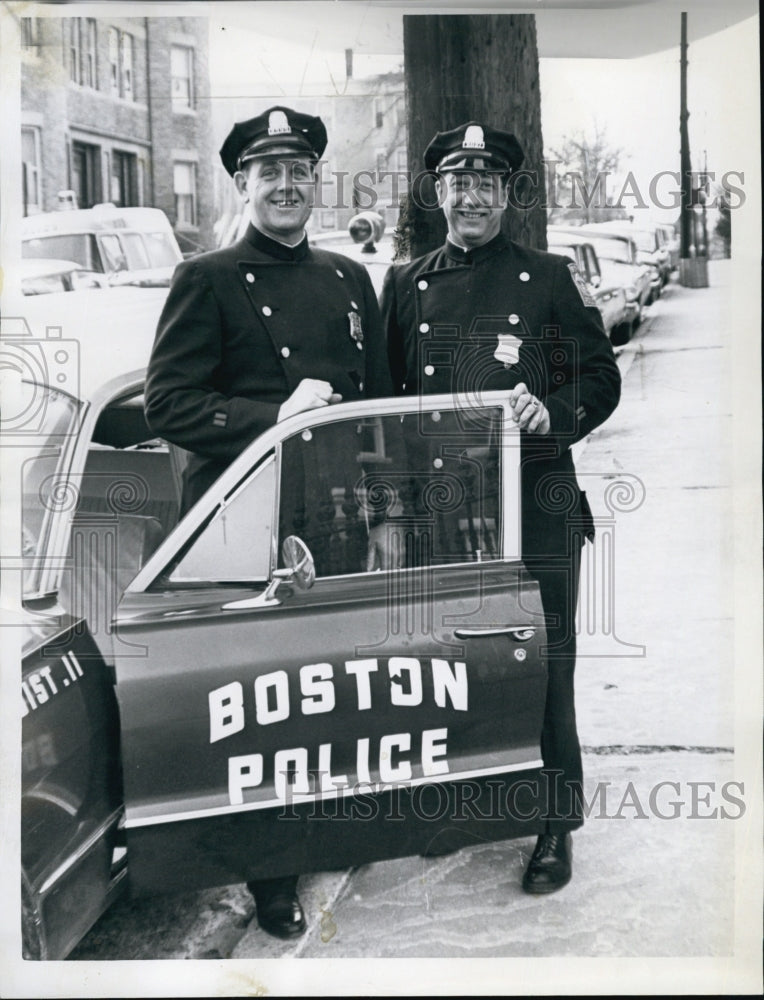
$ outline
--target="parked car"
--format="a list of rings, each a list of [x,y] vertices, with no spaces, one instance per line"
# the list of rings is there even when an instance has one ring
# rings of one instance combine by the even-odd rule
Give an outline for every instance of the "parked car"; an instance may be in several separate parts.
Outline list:
[[[670,269],[671,273],[678,269],[680,257],[680,242],[674,224],[658,224],[657,228],[662,244],[668,250]]]
[[[659,274],[661,288],[668,282],[672,269],[669,250],[657,224],[652,224],[645,222],[630,222],[626,220],[614,220],[598,224],[605,230],[618,234],[624,234],[632,237],[636,243],[638,260],[653,266]]]
[[[73,260],[83,269],[105,274],[111,285],[168,286],[175,268],[183,256],[166,215],[160,209],[137,207],[119,208],[107,202],[89,209],[64,210],[28,216],[22,220],[22,256],[26,258],[49,258]]]
[[[636,244],[631,237],[610,233],[593,224],[588,226],[549,226],[547,231],[548,239],[556,238],[557,234],[573,235],[590,241],[596,252],[603,275],[623,287],[628,301],[634,304],[636,314],[633,321],[633,329],[641,322],[643,310],[652,299],[653,287],[657,273],[647,265],[638,262]]]
[[[610,229],[610,222],[588,224],[581,229],[591,236],[599,238],[611,238],[622,243],[618,249],[611,244],[600,244],[599,256],[614,260],[621,260],[626,255],[631,263],[642,270],[641,284],[646,285],[646,289],[641,297],[643,306],[649,305],[659,297],[662,287],[662,282],[659,270],[655,263],[647,259],[645,253],[640,251],[635,232],[623,231],[621,222],[611,223],[618,228]]]
[[[177,519],[183,453],[151,434],[143,415],[142,392],[153,329],[124,303],[108,317],[131,327],[133,337],[91,336],[77,359],[79,328],[66,324],[52,336],[31,298],[22,316],[3,315],[5,346],[19,367],[21,403],[3,415],[5,433],[26,450],[23,465],[24,648],[22,681],[22,887],[24,955],[31,958],[63,959],[116,895],[174,892],[291,873],[333,869],[427,851],[446,840],[450,846],[538,833],[539,742],[546,687],[543,616],[537,585],[523,568],[518,521],[519,438],[504,393],[485,393],[479,406],[459,396],[365,400],[309,411],[280,422],[251,444],[182,520]],[[294,494],[285,479],[297,466],[311,471],[316,506],[305,511],[311,544],[280,527],[280,509]],[[403,568],[369,572],[366,559],[368,525],[381,525],[397,540]]]
[[[108,287],[108,279],[101,273],[86,269],[76,262],[72,261],[52,259],[34,259],[28,258],[17,261],[14,267],[18,274],[12,277],[19,279],[23,295],[49,294],[55,292],[81,290],[91,288]]]
[[[637,312],[635,303],[628,300],[623,286],[612,279],[604,280],[594,245],[584,237],[579,237],[573,234],[555,233],[549,232],[547,250],[568,257],[574,261],[601,313],[605,331],[615,346],[621,346],[629,341]]]

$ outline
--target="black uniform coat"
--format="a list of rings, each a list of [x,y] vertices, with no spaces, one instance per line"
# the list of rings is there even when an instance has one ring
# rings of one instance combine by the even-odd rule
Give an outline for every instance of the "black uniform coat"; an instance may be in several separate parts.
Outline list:
[[[603,422],[616,407],[620,393],[620,374],[599,313],[572,261],[561,256],[526,248],[499,235],[483,246],[465,252],[451,243],[408,264],[392,267],[386,277],[381,302],[393,379],[397,393],[471,392],[512,388],[521,381],[548,407],[552,432],[546,436],[522,434],[522,538],[524,562],[533,573],[534,563],[569,554],[570,525],[591,531],[591,516],[576,483],[570,446]]]
[[[345,400],[393,395],[377,301],[365,268],[339,254],[310,248],[306,239],[293,249],[270,239],[250,225],[244,237],[230,247],[193,258],[177,266],[158,326],[146,383],[146,415],[153,432],[193,453],[185,472],[183,508],[188,509],[252,440],[277,422],[278,409],[304,378],[326,379]]]

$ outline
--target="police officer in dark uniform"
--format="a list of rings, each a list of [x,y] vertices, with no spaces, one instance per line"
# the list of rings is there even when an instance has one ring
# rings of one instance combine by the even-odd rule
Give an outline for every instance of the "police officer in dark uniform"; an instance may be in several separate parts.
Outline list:
[[[527,893],[553,892],[571,878],[571,832],[582,824],[582,765],[574,709],[575,619],[581,546],[593,532],[592,515],[576,481],[570,447],[611,415],[620,397],[620,374],[597,307],[573,262],[560,256],[530,249],[508,240],[501,232],[501,217],[508,203],[508,179],[524,158],[514,135],[474,121],[435,135],[425,151],[425,167],[436,172],[436,190],[449,228],[445,246],[387,273],[381,301],[394,384],[399,393],[467,392],[477,398],[484,390],[506,390],[521,434],[521,505],[523,560],[539,583],[547,630],[548,687],[541,741],[546,824],[523,878]]]
[[[322,119],[275,106],[252,119],[234,125],[219,154],[249,212],[250,223],[243,238],[227,248],[193,257],[177,267],[159,323],[146,383],[146,417],[154,433],[192,453],[184,472],[182,513],[189,509],[241,451],[265,430],[287,416],[338,401],[393,395],[376,297],[365,267],[340,255],[310,248],[304,229],[313,209],[317,179],[316,163],[326,147],[327,135]],[[247,883],[255,896],[259,926],[281,938],[303,934],[306,925],[294,877]]]

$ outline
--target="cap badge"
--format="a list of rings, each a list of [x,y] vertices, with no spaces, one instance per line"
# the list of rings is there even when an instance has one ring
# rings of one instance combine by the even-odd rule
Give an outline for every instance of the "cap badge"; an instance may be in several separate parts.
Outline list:
[[[270,113],[268,123],[268,136],[290,133],[291,131],[286,115],[283,111],[274,110]]]
[[[464,139],[462,144],[462,148],[467,149],[485,149],[484,131],[482,127],[478,125],[471,125],[466,128]]]

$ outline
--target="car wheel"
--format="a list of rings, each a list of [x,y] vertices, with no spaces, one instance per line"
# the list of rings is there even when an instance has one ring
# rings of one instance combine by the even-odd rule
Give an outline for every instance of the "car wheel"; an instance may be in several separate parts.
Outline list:
[[[41,913],[28,882],[26,875],[22,872],[21,896],[22,902],[22,955],[24,960],[40,960],[47,958],[47,947]]]

